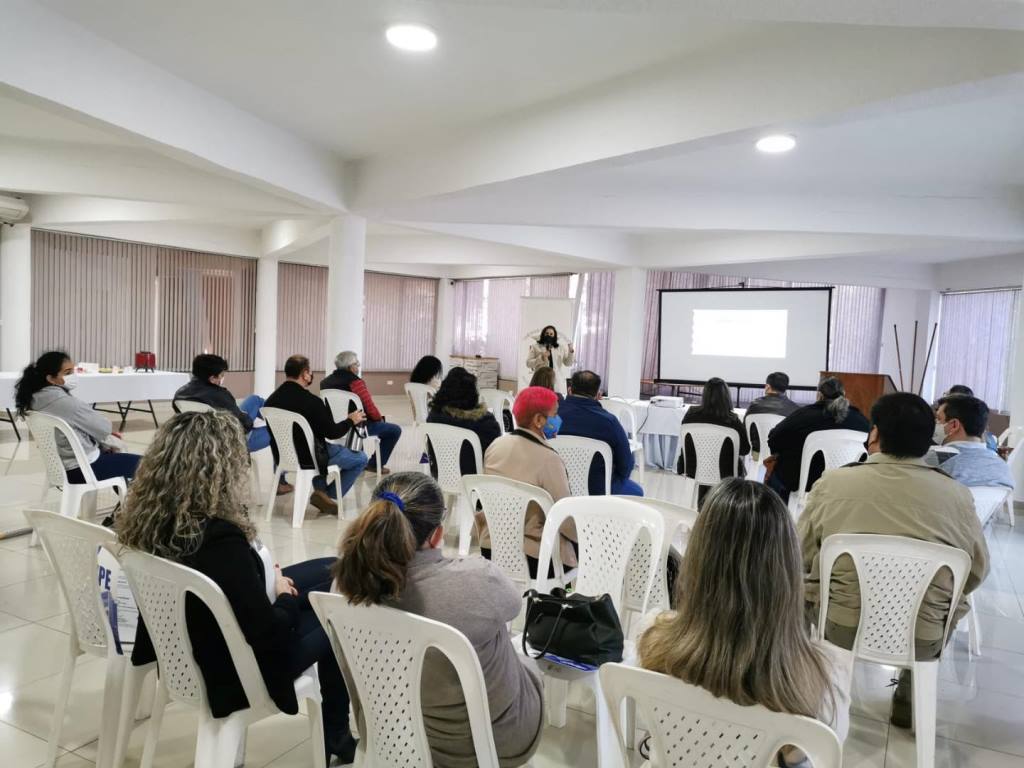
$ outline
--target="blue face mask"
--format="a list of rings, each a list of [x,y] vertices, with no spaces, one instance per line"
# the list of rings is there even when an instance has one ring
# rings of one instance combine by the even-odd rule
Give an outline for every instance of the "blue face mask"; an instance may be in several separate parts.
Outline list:
[[[545,438],[550,439],[555,438],[562,424],[562,418],[556,414],[556,415],[549,417],[542,430]]]

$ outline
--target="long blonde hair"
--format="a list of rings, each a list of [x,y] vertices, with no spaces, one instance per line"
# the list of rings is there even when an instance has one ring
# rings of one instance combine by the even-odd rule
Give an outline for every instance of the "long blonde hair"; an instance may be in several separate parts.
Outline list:
[[[139,464],[129,491],[123,512],[117,517],[116,528],[119,541],[126,546],[173,560],[179,560],[194,553],[200,546],[204,523],[211,518],[223,519],[238,526],[250,541],[255,537],[255,529],[247,514],[243,499],[244,479],[248,471],[249,456],[240,423],[234,415],[225,411],[187,412],[176,415],[161,426]]]
[[[797,535],[788,511],[779,496],[762,484],[734,478],[722,482],[709,493],[690,536],[676,589],[677,611],[663,615],[642,635],[638,647],[642,667],[670,675],[743,705],[759,704],[775,711],[817,717],[832,693],[827,660],[811,642],[805,623],[803,577]]]

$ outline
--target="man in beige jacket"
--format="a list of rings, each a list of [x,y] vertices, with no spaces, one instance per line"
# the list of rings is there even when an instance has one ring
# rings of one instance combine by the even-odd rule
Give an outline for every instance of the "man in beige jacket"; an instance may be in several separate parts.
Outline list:
[[[880,398],[872,408],[867,461],[826,472],[813,487],[798,525],[806,576],[806,598],[816,607],[819,601],[819,555],[822,542],[831,534],[858,533],[902,536],[957,547],[972,557],[972,567],[965,584],[965,595],[980,586],[990,568],[987,546],[969,490],[940,470],[926,465],[923,458],[929,449],[935,423],[933,411],[923,399],[911,393],[895,393]],[[832,572],[829,608],[825,631],[826,639],[841,647],[852,648],[860,615],[859,585],[851,558],[844,556],[837,560]],[[915,640],[917,659],[934,659],[941,650],[952,588],[951,575],[944,569],[937,574],[925,596],[917,619]],[[892,724],[910,728],[910,674],[903,672],[894,697]],[[963,598],[954,613],[957,620],[969,610]]]
[[[557,414],[558,402],[554,391],[543,387],[528,387],[520,392],[513,405],[513,414],[519,428],[495,440],[488,448],[484,458],[485,474],[497,475],[539,487],[547,491],[555,502],[570,495],[567,472],[561,457],[546,442],[556,435],[560,424]],[[536,574],[539,545],[545,521],[544,512],[535,504],[531,503],[526,512],[523,549],[528,559],[532,577]],[[568,568],[577,564],[575,547],[576,533],[574,524],[570,519],[562,527],[560,553],[563,565]],[[489,536],[483,514],[479,513],[477,519],[482,551],[490,548]]]

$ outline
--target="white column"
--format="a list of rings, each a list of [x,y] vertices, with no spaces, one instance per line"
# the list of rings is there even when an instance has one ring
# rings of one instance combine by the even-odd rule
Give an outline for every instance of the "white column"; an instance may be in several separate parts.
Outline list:
[[[258,260],[256,296],[254,392],[266,398],[275,388],[276,378],[278,295],[278,260],[268,257],[264,257]]]
[[[12,226],[0,226],[0,371],[20,371],[31,362],[31,226],[26,223]]]
[[[361,356],[363,341],[363,314],[366,235],[366,219],[357,215],[345,214],[332,221],[329,230],[328,257],[328,310],[325,357],[325,371],[333,371],[335,354],[345,350],[352,350]]]
[[[435,356],[440,359],[445,370],[448,369],[453,346],[454,324],[454,281],[443,276],[439,281],[438,287],[436,309],[435,340]]]
[[[607,391],[611,396],[639,398],[643,363],[644,303],[647,278],[647,270],[635,268],[616,270],[613,304],[611,319]]]

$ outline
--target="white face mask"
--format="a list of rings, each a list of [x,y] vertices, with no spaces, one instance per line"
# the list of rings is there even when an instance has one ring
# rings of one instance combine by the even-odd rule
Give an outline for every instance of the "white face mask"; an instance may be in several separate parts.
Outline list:
[[[63,387],[68,390],[73,390],[77,385],[77,381],[73,380],[65,379]]]
[[[933,441],[938,445],[942,445],[946,439],[945,424],[938,422],[936,423],[933,435]]]

